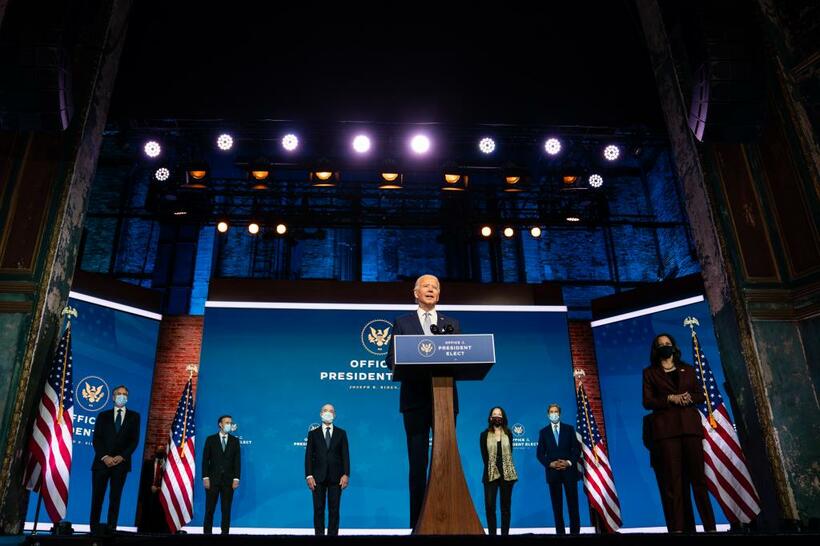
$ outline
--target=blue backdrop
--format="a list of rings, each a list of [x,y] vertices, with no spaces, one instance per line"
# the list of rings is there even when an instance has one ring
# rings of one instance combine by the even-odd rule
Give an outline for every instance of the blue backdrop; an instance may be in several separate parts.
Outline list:
[[[379,346],[379,336],[400,311],[383,310],[241,309],[207,307],[197,394],[197,446],[202,446],[207,435],[215,433],[217,416],[226,413],[233,415],[242,444],[242,481],[233,502],[232,527],[312,530],[312,501],[304,480],[304,452],[307,430],[319,423],[319,408],[326,402],[335,404],[338,425],[349,432],[352,482],[341,498],[341,527],[351,529],[402,529],[408,526],[407,456],[404,430],[398,407],[398,384],[391,382],[383,363],[386,345]],[[556,401],[566,410],[565,421],[574,424],[575,405],[566,316],[565,312],[457,311],[447,313],[460,319],[464,333],[495,333],[497,363],[483,382],[459,382],[460,411],[457,435],[464,469],[477,511],[484,522],[482,469],[478,440],[492,405],[503,405],[516,429],[514,458],[520,479],[513,493],[512,526],[516,528],[553,527],[543,468],[534,458],[539,429],[545,425],[547,403]],[[193,526],[200,526],[204,509],[204,491],[201,485],[201,456],[198,452]],[[586,503],[582,501],[582,522],[588,522]]]
[[[642,369],[649,365],[649,350],[653,338],[660,333],[672,334],[681,349],[683,360],[690,364],[694,361],[690,329],[682,324],[686,317],[695,316],[701,323],[697,330],[699,340],[721,390],[725,394],[724,377],[708,307],[705,301],[594,327],[593,330],[609,452],[620,500],[623,527],[666,527],[654,473],[649,464],[649,453],[642,443],[642,419],[647,412],[642,406]],[[712,499],[717,524],[728,523],[718,504]]]
[[[160,321],[71,298],[69,304],[77,309],[79,315],[72,323],[72,348],[74,371],[74,393],[73,450],[67,519],[74,524],[87,525],[89,520],[91,489],[91,466],[93,458],[92,434],[96,417],[100,411],[112,408],[111,392],[117,385],[124,384],[129,388],[128,409],[138,412],[141,418],[141,433],[140,442],[132,458],[132,470],[127,479],[122,495],[119,526],[135,526],[139,479],[155,358]],[[26,521],[33,522],[37,495],[31,494]],[[40,513],[41,522],[39,528],[48,528],[51,524],[44,509]],[[82,394],[87,385],[97,392],[93,397]],[[104,522],[107,512],[107,498],[101,514]]]

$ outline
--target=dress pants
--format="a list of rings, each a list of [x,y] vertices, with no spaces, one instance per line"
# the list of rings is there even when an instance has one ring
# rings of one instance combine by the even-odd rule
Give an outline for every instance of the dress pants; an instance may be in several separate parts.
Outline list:
[[[325,504],[327,500],[328,512],[328,516],[327,535],[332,536],[338,535],[339,528],[340,510],[341,487],[338,482],[332,483],[328,480],[322,483],[317,483],[313,491],[314,527],[315,535],[325,535]]]
[[[232,486],[232,481],[225,483],[215,483],[211,480],[210,488],[206,490],[206,502],[205,513],[203,521],[203,532],[206,534],[212,534],[213,519],[217,501],[221,498],[220,504],[221,510],[221,520],[220,524],[222,534],[229,534],[231,515],[231,507],[234,490]]]
[[[429,445],[430,431],[432,427],[432,408],[428,409],[417,409],[403,413],[403,417],[406,435],[409,467],[410,525],[414,529],[420,515],[425,495],[427,481],[429,460]]]
[[[128,473],[122,463],[113,467],[92,471],[92,491],[91,510],[89,520],[92,534],[100,531],[100,518],[106,490],[110,481],[108,514],[106,523],[110,530],[116,530],[122,491]]]
[[[691,484],[692,491],[705,531],[712,531],[716,530],[715,519],[709,497],[704,468],[702,438],[692,435],[688,435],[657,440],[658,460],[664,488],[663,495],[669,511],[668,528],[670,532],[682,532],[687,530],[685,506],[685,499],[689,494],[689,485]]]
[[[554,483],[549,483],[549,488],[557,535],[566,535],[563,514],[563,500],[562,489],[565,491],[569,513],[570,525],[570,533],[575,535],[580,533],[580,522],[578,498],[578,482],[574,480],[564,480]]]
[[[496,515],[496,498],[500,489],[501,504],[500,502],[501,516],[501,535],[508,535],[510,526],[511,514],[511,500],[512,492],[515,481],[506,481],[500,478],[484,484],[486,518],[489,535],[496,535],[497,524]]]
[[[660,464],[657,460],[658,456],[653,449],[650,458],[650,466],[653,468],[663,509],[665,521],[668,531],[672,531],[672,526],[671,511],[667,497],[664,493],[665,489],[663,478],[660,468]],[[694,533],[696,530],[694,519],[693,509],[690,495],[683,494],[684,528],[685,532]],[[687,475],[685,478],[687,486],[684,489],[688,492],[690,480]]]

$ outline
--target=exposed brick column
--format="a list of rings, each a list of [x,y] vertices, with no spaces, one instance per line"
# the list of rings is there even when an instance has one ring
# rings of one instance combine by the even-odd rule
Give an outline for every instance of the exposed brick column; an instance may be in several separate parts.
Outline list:
[[[149,414],[148,413],[144,458],[149,458],[159,444],[167,442],[169,432],[181,394],[189,376],[186,369],[189,364],[199,365],[204,320],[203,316],[168,316],[163,318],[160,327]],[[194,376],[194,396],[196,396],[197,380]]]
[[[597,422],[601,436],[608,447],[603,413],[597,363],[591,326],[588,321],[576,320],[568,321],[569,329],[570,346],[573,366],[573,370],[578,369],[585,372],[584,383],[593,414]]]

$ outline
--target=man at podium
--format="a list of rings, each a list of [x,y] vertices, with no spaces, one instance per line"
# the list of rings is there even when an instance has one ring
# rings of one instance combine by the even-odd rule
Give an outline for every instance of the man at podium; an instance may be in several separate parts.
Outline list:
[[[429,460],[429,438],[433,420],[432,375],[415,375],[401,380],[400,399],[400,412],[402,413],[406,435],[409,465],[410,527],[414,529],[421,511],[425,494]],[[397,335],[434,335],[438,333],[457,334],[461,333],[458,321],[437,312],[435,308],[440,296],[440,283],[436,276],[425,274],[417,279],[413,291],[418,307],[415,312],[397,317],[393,323],[393,329],[386,359],[387,366],[392,372],[394,367],[393,337]],[[459,413],[457,391],[454,384],[453,401],[455,414]]]

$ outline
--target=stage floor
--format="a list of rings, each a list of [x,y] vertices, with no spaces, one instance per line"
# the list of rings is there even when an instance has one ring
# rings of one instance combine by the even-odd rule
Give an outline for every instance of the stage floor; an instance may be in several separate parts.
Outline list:
[[[511,544],[529,546],[540,546],[547,542],[576,545],[615,546],[650,546],[689,545],[695,539],[699,546],[748,546],[750,540],[778,544],[788,541],[788,546],[800,546],[817,543],[820,533],[782,534],[737,534],[721,532],[706,534],[700,533],[693,535],[672,535],[664,533],[638,533],[607,535],[584,534],[573,536],[541,535],[531,534],[506,536],[378,536],[350,535],[331,538],[325,537],[282,535],[212,535],[208,536],[196,534],[182,535],[156,535],[121,532],[109,537],[92,537],[86,534],[78,534],[70,536],[54,536],[47,534],[30,535],[20,538],[22,544],[34,546],[66,545],[79,546],[100,546],[107,545],[138,546],[158,544],[165,546],[185,546],[219,544],[245,545],[252,546],[271,544],[282,546],[307,546],[315,544],[327,544],[328,539],[349,546],[423,546],[451,546],[455,543],[482,545]]]

